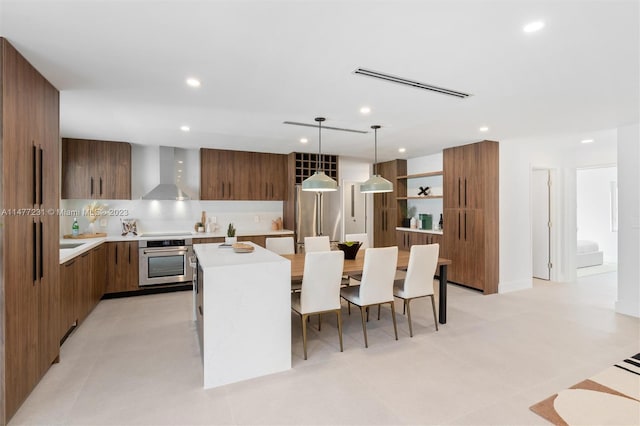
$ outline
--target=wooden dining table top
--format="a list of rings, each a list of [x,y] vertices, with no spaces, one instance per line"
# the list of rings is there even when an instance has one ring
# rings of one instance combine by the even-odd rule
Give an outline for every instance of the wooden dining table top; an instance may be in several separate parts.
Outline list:
[[[303,279],[305,254],[303,253],[295,253],[297,254],[281,255],[281,256],[290,260],[291,262],[291,279]],[[363,272],[364,258],[364,254],[365,250],[360,250],[354,259],[344,259],[343,274],[344,275],[359,273]],[[407,250],[398,250],[397,268],[407,268],[409,261],[409,256],[410,252]],[[443,258],[438,258],[438,266],[452,264],[451,260]]]

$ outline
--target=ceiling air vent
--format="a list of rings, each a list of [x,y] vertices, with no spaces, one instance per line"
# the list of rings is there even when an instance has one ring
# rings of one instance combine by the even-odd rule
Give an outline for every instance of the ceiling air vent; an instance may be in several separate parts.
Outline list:
[[[334,127],[324,125],[323,124],[322,129],[326,129],[340,131],[365,134],[369,132],[367,131],[351,129],[344,128]],[[283,124],[302,126],[309,127],[318,128],[318,124],[311,124],[299,122],[288,121],[284,121]]]
[[[353,72],[356,74],[370,77],[390,82],[412,87],[431,91],[463,99],[472,95],[470,94],[431,85],[413,80],[395,76],[363,68],[358,68]]]

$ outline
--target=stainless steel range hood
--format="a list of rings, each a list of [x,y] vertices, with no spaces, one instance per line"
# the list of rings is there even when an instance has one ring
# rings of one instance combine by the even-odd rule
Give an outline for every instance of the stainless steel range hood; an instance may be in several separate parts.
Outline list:
[[[176,158],[175,148],[171,147],[159,146],[159,184],[140,198],[146,200],[188,200],[192,198],[180,188],[179,183],[181,172],[179,172],[180,168],[185,166],[180,164]]]

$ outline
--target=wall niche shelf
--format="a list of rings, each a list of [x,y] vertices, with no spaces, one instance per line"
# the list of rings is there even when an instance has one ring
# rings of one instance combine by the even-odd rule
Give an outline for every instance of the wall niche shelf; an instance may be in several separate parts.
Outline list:
[[[400,176],[397,177],[397,179],[409,179],[426,177],[441,176],[443,175],[443,171],[434,171],[436,172],[431,172],[415,174]]]
[[[444,197],[441,195],[438,195],[434,196],[413,196],[401,197],[397,197],[397,200],[414,200],[433,199],[441,199]]]

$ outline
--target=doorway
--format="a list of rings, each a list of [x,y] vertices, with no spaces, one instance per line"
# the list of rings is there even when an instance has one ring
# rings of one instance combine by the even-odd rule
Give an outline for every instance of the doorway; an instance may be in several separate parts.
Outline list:
[[[343,181],[342,185],[343,191],[343,205],[344,231],[342,237],[344,241],[344,235],[349,234],[367,233],[366,213],[367,209],[366,194],[360,192],[359,188],[361,183],[357,182],[349,182]]]
[[[532,176],[532,267],[533,277],[538,279],[551,280],[551,269],[552,265],[551,258],[551,195],[550,191],[551,183],[551,171],[548,169],[532,169]]]

